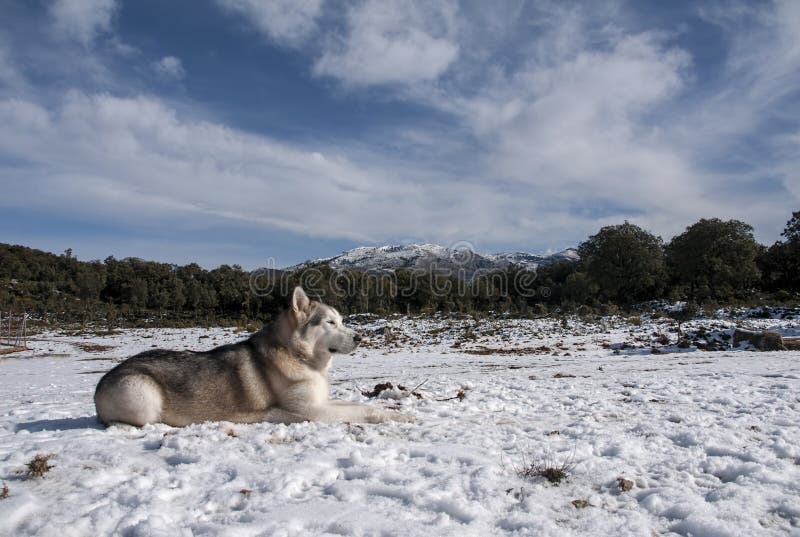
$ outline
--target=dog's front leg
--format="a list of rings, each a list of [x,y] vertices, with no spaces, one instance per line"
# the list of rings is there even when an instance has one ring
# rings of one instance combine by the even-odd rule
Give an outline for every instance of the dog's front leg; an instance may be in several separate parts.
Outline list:
[[[377,423],[381,423],[387,421],[396,421],[400,422],[411,423],[415,421],[415,417],[409,414],[381,409],[373,406],[357,403],[338,401],[328,401],[325,405],[317,409],[319,415],[318,420],[326,422]]]
[[[309,421],[315,421],[327,423],[380,423],[388,421],[395,421],[409,423],[415,422],[415,417],[409,414],[385,410],[364,404],[334,401],[330,401],[323,405],[290,411],[276,407],[271,408],[259,421],[288,424]]]

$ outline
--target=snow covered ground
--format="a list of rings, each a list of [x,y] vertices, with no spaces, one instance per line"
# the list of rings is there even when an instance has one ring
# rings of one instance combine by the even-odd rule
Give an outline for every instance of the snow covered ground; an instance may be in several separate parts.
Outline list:
[[[26,353],[0,359],[0,482],[8,487],[8,497],[0,500],[0,535],[124,536],[253,535],[476,536],[499,535],[679,535],[700,537],[774,535],[800,535],[800,352],[701,351],[693,347],[677,353],[677,337],[668,321],[608,319],[595,323],[549,320],[480,321],[443,319],[355,319],[371,339],[353,355],[336,357],[332,371],[333,397],[404,409],[418,416],[415,424],[346,425],[298,424],[293,425],[209,423],[178,429],[160,425],[104,429],[95,422],[92,394],[99,376],[123,358],[152,347],[203,349],[242,338],[229,329],[131,330],[105,337],[48,333],[37,336]],[[525,478],[516,475],[526,464],[565,465],[569,477],[556,486],[541,477]],[[775,328],[788,335],[799,333],[797,320],[763,319],[740,323],[752,328]],[[421,399],[392,389],[371,400],[360,393],[386,381],[419,389]],[[26,465],[36,454],[50,454],[52,469],[39,479],[25,476]],[[738,323],[730,321],[693,321],[686,330],[724,330]],[[650,352],[654,339],[668,340],[661,355]],[[619,478],[633,482],[622,491]]]

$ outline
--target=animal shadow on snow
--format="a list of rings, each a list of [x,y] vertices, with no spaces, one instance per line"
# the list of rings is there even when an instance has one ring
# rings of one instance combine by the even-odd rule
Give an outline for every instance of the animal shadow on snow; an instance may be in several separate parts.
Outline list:
[[[60,431],[78,429],[106,429],[98,420],[96,416],[83,416],[85,417],[73,418],[51,419],[39,420],[17,424],[15,428],[16,432],[23,430],[33,433],[45,431]]]

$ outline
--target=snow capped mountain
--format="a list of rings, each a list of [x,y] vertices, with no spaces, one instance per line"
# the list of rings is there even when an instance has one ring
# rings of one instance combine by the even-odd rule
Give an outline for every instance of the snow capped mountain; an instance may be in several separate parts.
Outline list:
[[[569,248],[552,254],[534,254],[521,252],[490,254],[485,254],[485,256],[493,259],[500,263],[513,264],[531,268],[543,264],[548,264],[561,261],[577,261],[579,257],[577,250],[573,248]]]
[[[425,271],[429,270],[450,271],[454,274],[462,273],[466,278],[471,279],[477,271],[489,271],[503,268],[512,264],[521,266],[533,271],[537,266],[565,260],[574,262],[579,258],[576,249],[568,249],[552,254],[541,255],[522,252],[487,254],[477,253],[466,247],[448,247],[432,244],[412,244],[410,245],[390,245],[375,247],[359,247],[346,251],[339,255],[328,258],[312,260],[286,268],[285,270],[294,270],[326,263],[335,269],[346,269],[373,272],[383,272],[404,269]]]

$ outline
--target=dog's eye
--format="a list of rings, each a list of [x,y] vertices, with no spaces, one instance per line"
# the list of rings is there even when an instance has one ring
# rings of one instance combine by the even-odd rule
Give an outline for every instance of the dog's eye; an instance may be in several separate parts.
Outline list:
[[[332,320],[328,320],[327,323],[334,326],[336,325],[336,322]]]

